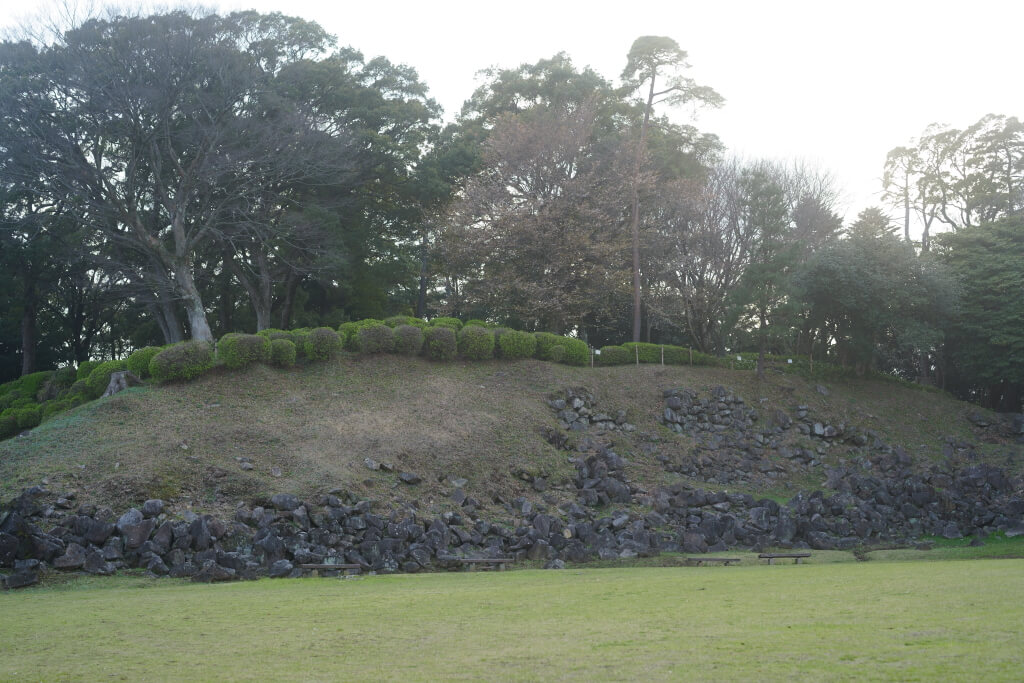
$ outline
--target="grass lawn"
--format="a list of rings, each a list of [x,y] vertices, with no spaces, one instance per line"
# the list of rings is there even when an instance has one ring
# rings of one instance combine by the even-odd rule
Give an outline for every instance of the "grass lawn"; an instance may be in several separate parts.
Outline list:
[[[1024,664],[1024,559],[973,561],[881,562],[692,568],[639,568],[379,576],[354,580],[314,579],[204,585],[130,577],[74,580],[62,585],[0,595],[0,680],[428,680],[451,679],[520,680],[696,679],[745,680],[1020,680]]]

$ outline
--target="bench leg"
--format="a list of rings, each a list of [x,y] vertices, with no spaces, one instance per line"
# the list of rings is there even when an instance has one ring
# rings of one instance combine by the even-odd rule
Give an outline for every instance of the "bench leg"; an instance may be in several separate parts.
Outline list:
[[[774,558],[768,558],[768,561],[769,565],[772,565],[774,561]]]
[[[795,564],[801,564],[803,558],[795,558]]]

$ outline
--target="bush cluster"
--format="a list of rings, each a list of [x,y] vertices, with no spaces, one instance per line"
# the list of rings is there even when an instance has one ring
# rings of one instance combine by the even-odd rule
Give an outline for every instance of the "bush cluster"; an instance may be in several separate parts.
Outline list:
[[[319,327],[310,331],[304,341],[304,353],[307,358],[316,361],[324,361],[333,358],[342,346],[340,337],[333,329],[325,327]]]
[[[428,328],[425,332],[425,347],[427,356],[432,359],[446,361],[455,359],[457,349],[457,339],[455,330],[451,327],[447,326],[438,326]]]
[[[534,334],[537,344],[536,357],[543,360],[581,366],[589,364],[589,346],[582,340],[543,332],[539,332]]]
[[[427,321],[417,317],[402,315],[392,316],[383,320],[384,324],[392,328],[396,328],[403,325],[412,326],[420,328],[424,328],[428,326]]]
[[[369,354],[389,353],[394,351],[395,345],[393,329],[382,322],[361,327],[358,332],[358,348],[361,352]]]
[[[536,354],[537,340],[533,334],[525,332],[500,328],[500,332],[496,329],[495,334],[498,346],[498,354],[501,358],[512,360],[531,358]]]
[[[0,439],[4,439],[12,437],[19,433],[17,418],[13,415],[4,415],[0,417]]]
[[[150,375],[159,382],[164,382],[174,380],[190,380],[200,376],[214,367],[214,352],[213,345],[207,342],[194,340],[182,342],[169,346],[158,353],[152,358],[149,368]]]
[[[79,380],[87,380],[92,371],[103,361],[94,361],[88,360],[83,362],[77,367],[76,378]]]
[[[494,354],[495,338],[493,333],[486,328],[478,325],[465,325],[458,334],[458,353],[467,360],[483,360],[493,358]]]
[[[463,327],[476,326],[488,328],[492,328],[492,325],[483,320],[479,319],[470,319],[464,323]]]
[[[297,357],[296,345],[289,339],[278,338],[270,341],[270,362],[277,367],[291,367],[295,365]]]
[[[416,355],[420,353],[423,347],[424,341],[424,329],[418,326],[402,324],[394,329],[394,351],[399,354],[408,355]]]
[[[260,335],[237,333],[228,333],[223,336],[218,343],[216,351],[218,360],[230,369],[238,369],[254,363],[266,363],[270,360],[271,340],[268,335]]]
[[[150,376],[149,369],[149,365],[153,357],[162,350],[163,347],[147,346],[134,351],[127,359],[127,369],[137,376],[141,379],[145,379]]]
[[[456,318],[448,317],[439,317],[431,320],[429,324],[432,327],[447,327],[457,332],[462,329],[463,325],[462,321]]]
[[[623,346],[616,346],[605,346],[600,349],[600,354],[596,356],[595,363],[597,365],[606,366],[623,365],[635,360],[631,352]]]
[[[96,366],[90,374],[86,381],[87,392],[90,397],[95,398],[101,397],[109,384],[111,373],[121,371],[127,369],[127,360],[115,360],[105,361]]]
[[[359,351],[359,338],[358,333],[362,328],[379,324],[384,324],[384,321],[376,319],[363,319],[365,320],[346,322],[341,324],[338,329],[342,345],[345,350],[355,352]]]

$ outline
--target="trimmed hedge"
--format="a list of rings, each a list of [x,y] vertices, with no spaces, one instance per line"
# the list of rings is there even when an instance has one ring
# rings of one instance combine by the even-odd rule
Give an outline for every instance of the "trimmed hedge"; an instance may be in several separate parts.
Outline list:
[[[305,356],[314,361],[324,361],[333,358],[340,349],[342,345],[340,337],[333,329],[325,327],[319,327],[310,331],[304,342],[304,348]]]
[[[42,420],[45,421],[54,415],[65,411],[76,405],[71,399],[62,399],[60,400],[51,401],[42,406]]]
[[[494,357],[495,338],[493,333],[486,328],[478,325],[467,325],[461,329],[458,335],[458,353],[467,360],[486,360]]]
[[[297,358],[306,357],[306,345],[309,337],[310,331],[308,328],[299,328],[291,331],[291,339],[296,346]]]
[[[127,360],[116,360],[106,361],[98,365],[90,374],[86,381],[88,393],[92,398],[99,398],[105,391],[109,385],[110,377],[113,372],[122,371],[127,369]]]
[[[470,319],[464,323],[463,327],[476,326],[487,328],[492,328],[493,326],[489,323],[483,320],[479,319]]]
[[[369,318],[362,320],[343,323],[339,326],[338,331],[342,342],[342,346],[345,350],[352,351],[359,351],[359,341],[358,332],[365,327],[385,323],[381,320]]]
[[[497,340],[498,352],[499,357],[510,360],[532,358],[536,352],[537,341],[533,334],[525,332],[501,328],[500,332],[496,329],[495,334]]]
[[[162,347],[150,346],[146,346],[135,351],[127,358],[127,369],[137,376],[141,379],[145,379],[150,376],[149,369],[149,365],[153,357],[162,350]]]
[[[274,328],[266,328],[255,333],[270,340],[271,342],[275,340],[280,339],[291,341],[294,343],[294,336],[292,332]]]
[[[214,349],[211,343],[193,340],[178,343],[165,348],[152,358],[149,368],[150,375],[159,382],[175,380],[190,380],[200,376],[214,367]]]
[[[423,347],[424,341],[424,331],[421,327],[413,325],[400,325],[394,329],[394,351],[399,354],[410,355],[415,355],[419,354]]]
[[[451,317],[439,317],[431,320],[428,324],[432,327],[446,327],[452,329],[456,332],[460,331],[464,325],[459,319]]]
[[[443,326],[429,327],[425,332],[425,347],[427,356],[432,359],[446,361],[455,359],[457,349],[457,339],[455,330],[449,326]]]
[[[360,352],[369,354],[388,353],[393,352],[395,345],[393,329],[382,322],[364,326],[359,329],[357,335],[358,340],[357,345]]]
[[[269,336],[238,333],[227,333],[218,342],[216,351],[218,359],[227,367],[231,369],[238,369],[254,363],[267,363],[270,357],[271,341]]]
[[[0,439],[4,439],[12,437],[19,433],[17,418],[12,415],[8,415],[0,417]]]
[[[18,408],[11,411],[10,415],[14,417],[16,421],[18,430],[30,429],[40,425],[42,418],[42,407],[38,405],[33,406]]]
[[[540,359],[572,365],[583,366],[589,364],[589,347],[583,340],[542,332],[534,333],[537,345],[535,356]]]
[[[55,371],[52,380],[59,388],[64,389],[70,388],[74,384],[77,379],[77,370],[72,367],[62,367]]]
[[[383,323],[389,327],[394,328],[404,325],[412,326],[420,328],[424,328],[428,326],[427,321],[417,317],[402,315],[392,316],[384,320]]]
[[[77,369],[76,376],[77,380],[87,380],[92,371],[103,361],[96,361],[89,360],[81,362]]]
[[[270,362],[274,365],[280,367],[291,367],[295,365],[297,357],[297,352],[296,345],[288,339],[278,338],[270,341]]]
[[[596,356],[595,364],[602,366],[610,366],[627,364],[635,361],[633,353],[622,346],[616,346],[605,346],[600,349],[600,354]]]

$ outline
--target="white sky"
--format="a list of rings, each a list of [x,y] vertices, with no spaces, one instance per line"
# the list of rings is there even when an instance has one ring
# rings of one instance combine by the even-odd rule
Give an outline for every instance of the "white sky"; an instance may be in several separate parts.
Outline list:
[[[512,67],[566,51],[579,67],[589,65],[608,79],[617,79],[632,41],[640,35],[670,35],[690,54],[691,77],[718,90],[727,100],[724,109],[699,111],[696,126],[719,135],[730,151],[750,158],[801,159],[834,173],[844,193],[844,210],[849,221],[864,207],[878,202],[882,167],[887,150],[907,143],[933,121],[964,128],[988,112],[1024,118],[1024,3],[1020,0],[860,0],[643,1],[624,2],[537,0],[420,2],[405,0],[358,2],[303,0],[208,0],[202,4],[227,10],[248,8],[282,12],[314,20],[369,58],[378,55],[415,67],[450,119],[477,85],[476,72],[489,66]],[[9,23],[51,0],[0,0],[0,25]],[[673,117],[687,121],[691,112],[679,111]]]

